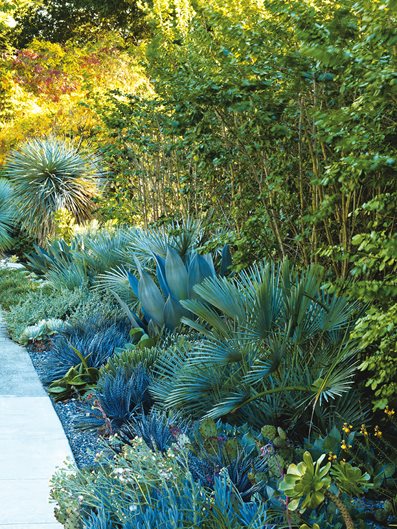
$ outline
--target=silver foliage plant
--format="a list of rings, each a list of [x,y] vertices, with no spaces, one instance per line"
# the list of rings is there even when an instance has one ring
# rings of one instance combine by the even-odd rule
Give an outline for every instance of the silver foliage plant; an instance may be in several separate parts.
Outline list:
[[[20,149],[12,151],[6,163],[4,174],[12,185],[14,190],[15,204],[20,212],[22,226],[42,244],[54,232],[55,226],[54,214],[61,209],[69,211],[75,218],[78,223],[82,223],[90,219],[94,208],[94,199],[98,193],[100,179],[103,174],[97,157],[93,155],[82,154],[77,147],[66,141],[53,137],[39,139],[33,139],[26,142]]]

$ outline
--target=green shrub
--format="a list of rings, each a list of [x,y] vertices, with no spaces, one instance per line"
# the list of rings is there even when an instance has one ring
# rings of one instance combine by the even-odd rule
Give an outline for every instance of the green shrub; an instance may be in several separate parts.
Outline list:
[[[116,351],[114,355],[109,359],[106,365],[102,368],[104,372],[108,373],[115,374],[120,367],[126,374],[126,376],[131,376],[132,372],[139,365],[141,365],[148,370],[151,371],[158,361],[162,353],[161,347],[155,346],[148,348],[139,348],[131,344],[127,344],[127,346],[120,351]]]
[[[161,358],[167,350],[168,355],[171,350],[176,351],[181,347],[189,343],[187,335],[172,335],[164,339],[159,343],[152,345],[152,340],[149,340],[150,345],[145,346],[146,340],[137,344],[129,343],[123,348],[115,351],[114,355],[110,357],[106,365],[102,369],[103,372],[115,374],[119,368],[123,369],[127,376],[131,376],[132,372],[137,366],[141,365],[150,373],[156,373],[156,369]]]
[[[79,321],[83,316],[91,314],[95,310],[96,313],[102,309],[105,314],[113,314],[111,305],[104,303],[98,295],[85,289],[76,289],[71,291],[66,289],[60,290],[55,290],[45,284],[41,289],[34,291],[27,295],[23,301],[18,305],[11,307],[10,311],[6,314],[6,321],[10,335],[14,340],[19,341],[21,334],[27,326],[34,325],[40,321],[54,318],[61,319],[66,319],[72,324]]]
[[[355,335],[360,339],[362,348],[366,351],[366,355],[360,367],[367,375],[366,385],[374,392],[373,397],[374,409],[383,409],[389,404],[395,406],[397,402],[397,304],[393,304],[387,311],[377,307],[372,307],[364,317],[360,319],[355,330]]]
[[[16,305],[22,301],[31,293],[37,290],[39,284],[31,279],[25,270],[12,269],[14,270],[6,269],[0,269],[0,305],[3,309],[8,310],[13,306]]]

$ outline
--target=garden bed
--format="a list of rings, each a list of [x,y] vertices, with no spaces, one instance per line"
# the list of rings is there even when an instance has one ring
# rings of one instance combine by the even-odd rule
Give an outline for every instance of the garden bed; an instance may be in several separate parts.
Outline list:
[[[82,411],[81,402],[77,399],[72,399],[65,401],[57,402],[50,396],[54,408],[60,420],[72,450],[73,455],[78,468],[93,465],[96,454],[98,451],[98,445],[99,437],[97,433],[92,431],[83,431],[74,427],[73,421],[77,413]],[[52,352],[48,350],[41,351],[31,345],[27,349],[34,367],[43,385],[48,373],[46,367],[48,359]]]
[[[200,227],[154,232],[124,229],[81,236],[73,242],[57,241],[28,258],[30,273],[15,271],[0,278],[7,287],[5,320],[12,338],[27,346],[32,362],[46,390],[58,400],[53,402],[78,464],[58,471],[52,481],[52,494],[59,522],[80,529],[129,529],[136,526],[161,526],[251,529],[287,525],[340,529],[353,519],[358,528],[381,529],[394,522],[396,507],[388,490],[395,490],[395,421],[392,407],[373,413],[370,395],[357,369],[361,352],[351,337],[361,313],[353,300],[328,292],[318,267],[299,268],[286,260],[280,263],[262,262],[240,273],[230,271],[229,247],[212,254],[199,253]],[[129,251],[132,240],[137,258],[132,260]]]

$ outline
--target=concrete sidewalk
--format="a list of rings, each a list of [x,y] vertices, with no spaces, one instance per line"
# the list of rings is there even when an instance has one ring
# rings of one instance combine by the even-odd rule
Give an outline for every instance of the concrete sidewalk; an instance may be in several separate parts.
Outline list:
[[[53,529],[63,527],[54,519],[53,506],[49,502],[49,481],[57,466],[61,466],[67,457],[73,457],[63,429],[49,398],[43,388],[25,349],[12,342],[7,336],[6,330],[0,315],[0,529]]]

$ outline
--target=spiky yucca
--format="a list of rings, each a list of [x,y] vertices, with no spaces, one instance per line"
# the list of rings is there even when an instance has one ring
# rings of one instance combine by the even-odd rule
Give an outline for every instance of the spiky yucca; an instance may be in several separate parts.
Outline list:
[[[0,251],[6,249],[9,245],[11,241],[10,232],[13,223],[14,217],[12,204],[11,200],[12,196],[12,190],[10,185],[4,180],[0,180]]]
[[[15,191],[16,203],[20,211],[22,224],[25,229],[42,243],[55,231],[55,213],[62,208],[70,212],[79,224],[91,218],[94,205],[93,198],[98,194],[98,179],[101,173],[97,159],[91,155],[83,156],[76,147],[65,141],[51,137],[44,139],[34,139],[27,142],[19,149],[12,152],[6,164],[5,175],[13,185]]]

